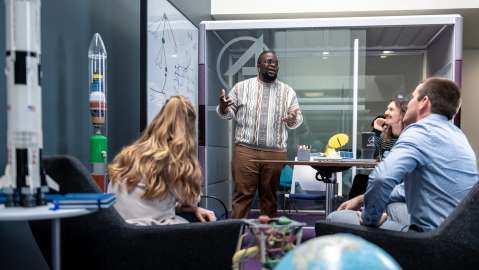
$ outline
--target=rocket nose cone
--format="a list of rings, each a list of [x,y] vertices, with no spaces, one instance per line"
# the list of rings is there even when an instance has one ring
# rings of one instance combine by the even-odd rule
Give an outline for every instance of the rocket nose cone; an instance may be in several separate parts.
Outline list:
[[[88,53],[88,57],[93,58],[105,58],[107,57],[107,53],[102,39],[99,33],[95,33],[91,40],[89,47]]]

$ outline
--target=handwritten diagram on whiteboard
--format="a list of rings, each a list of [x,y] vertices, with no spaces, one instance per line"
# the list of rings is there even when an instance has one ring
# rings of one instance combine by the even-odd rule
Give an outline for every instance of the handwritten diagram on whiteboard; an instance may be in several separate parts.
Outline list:
[[[147,119],[148,123],[152,120],[161,109],[167,99],[171,96],[178,95],[182,95],[186,97],[197,107],[198,85],[198,30],[194,25],[166,0],[149,0],[147,10],[147,94]]]

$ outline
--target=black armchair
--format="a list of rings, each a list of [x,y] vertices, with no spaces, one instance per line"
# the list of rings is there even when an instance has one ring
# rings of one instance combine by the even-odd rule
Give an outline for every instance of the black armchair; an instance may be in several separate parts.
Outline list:
[[[27,269],[46,270],[50,269],[40,250],[36,244],[27,221],[0,221],[0,241],[1,245],[0,250],[0,269],[19,270]]]
[[[64,219],[61,224],[61,236],[62,268],[67,269],[230,269],[242,223],[240,220],[229,220],[210,223],[195,223],[160,226],[137,226],[126,223],[113,207],[84,216]],[[79,192],[99,192],[98,188],[83,165],[77,159],[66,156],[56,156],[44,159],[44,166],[48,174],[60,185],[60,193]],[[40,221],[31,221],[30,225],[36,240],[45,258],[51,258],[50,241],[50,223]]]
[[[476,184],[472,190],[443,223],[435,230],[428,232],[396,232],[362,226],[334,223],[323,221],[317,222],[315,228],[317,236],[348,232],[363,237],[363,238],[376,244],[392,255],[404,269],[478,269],[479,265],[479,184]]]

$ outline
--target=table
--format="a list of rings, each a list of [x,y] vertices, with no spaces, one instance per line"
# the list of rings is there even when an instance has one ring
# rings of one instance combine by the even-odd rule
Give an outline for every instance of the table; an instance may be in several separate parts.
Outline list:
[[[52,233],[52,269],[57,270],[61,270],[60,258],[61,258],[60,235],[60,219],[84,215],[95,212],[97,209],[86,209],[82,208],[76,209],[66,209],[50,210],[51,205],[27,208],[21,207],[5,207],[1,204],[0,209],[0,221],[21,221],[38,220],[51,219]]]
[[[353,167],[368,168],[372,168],[376,166],[378,162],[373,159],[332,159],[321,158],[311,161],[301,161],[279,160],[251,160],[252,162],[261,163],[275,164],[290,165],[309,165],[317,171],[316,175],[316,179],[325,183],[326,187],[326,206],[325,212],[326,216],[333,211],[334,188],[336,181],[335,173],[343,171]]]

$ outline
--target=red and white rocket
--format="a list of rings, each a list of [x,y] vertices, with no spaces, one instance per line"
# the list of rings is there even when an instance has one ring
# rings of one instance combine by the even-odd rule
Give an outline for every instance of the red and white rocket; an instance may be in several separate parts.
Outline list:
[[[106,83],[107,71],[106,65],[107,53],[104,43],[99,33],[95,33],[91,40],[88,52],[89,64],[89,102],[91,117],[94,133],[90,138],[90,161],[92,165],[92,176],[101,190],[106,192],[108,183],[107,170],[107,129],[106,125],[107,111],[107,87]]]
[[[7,197],[6,206],[24,206],[28,207],[45,204],[45,194],[48,190],[47,182],[53,181],[45,174],[42,163],[43,136],[42,132],[41,57],[41,23],[40,16],[41,0],[5,0],[6,20],[6,66],[5,70],[7,87],[7,137],[8,159],[5,174],[0,180],[0,187]]]

